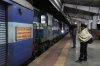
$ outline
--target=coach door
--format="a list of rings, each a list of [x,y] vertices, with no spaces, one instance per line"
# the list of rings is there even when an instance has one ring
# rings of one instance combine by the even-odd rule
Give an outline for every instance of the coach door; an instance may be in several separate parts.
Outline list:
[[[7,42],[6,39],[7,41],[6,34],[7,36],[6,32],[7,34],[6,27],[6,22],[7,24],[6,19],[6,6],[2,3],[0,3],[0,66],[5,66],[6,64],[6,52],[7,54],[6,49],[6,45],[7,47],[6,42]]]

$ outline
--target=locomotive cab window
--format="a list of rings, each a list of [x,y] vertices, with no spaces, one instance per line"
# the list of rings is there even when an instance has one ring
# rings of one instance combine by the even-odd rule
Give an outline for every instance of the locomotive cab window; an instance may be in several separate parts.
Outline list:
[[[46,23],[46,19],[45,15],[41,15],[41,23]]]

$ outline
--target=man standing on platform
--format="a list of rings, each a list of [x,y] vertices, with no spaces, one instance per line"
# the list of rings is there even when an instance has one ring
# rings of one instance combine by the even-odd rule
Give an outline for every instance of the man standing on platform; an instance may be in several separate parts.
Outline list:
[[[81,24],[81,30],[82,30],[79,35],[80,43],[80,55],[77,61],[76,62],[88,61],[87,60],[87,47],[88,43],[87,42],[92,36],[89,32],[87,28],[85,27],[88,27],[84,24]]]
[[[73,25],[72,30],[72,35],[73,47],[71,48],[76,48],[76,40],[77,30],[77,26],[75,25]]]

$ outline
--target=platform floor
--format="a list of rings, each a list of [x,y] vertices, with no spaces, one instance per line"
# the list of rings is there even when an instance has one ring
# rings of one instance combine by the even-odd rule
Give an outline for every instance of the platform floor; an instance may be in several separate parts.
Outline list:
[[[36,59],[29,64],[28,66],[100,66],[100,40],[96,40],[92,43],[94,44],[89,44],[88,47],[88,60],[84,62],[82,60],[82,63],[78,63],[74,62],[78,59],[79,55],[80,45],[78,38],[77,40],[77,44],[76,48],[72,49],[74,48],[71,48],[72,44],[72,41],[69,35],[69,34],[62,39],[49,49],[41,55]]]
[[[53,45],[55,46],[53,46],[45,52],[32,62],[27,66],[64,66],[64,65],[66,61],[66,57],[68,54],[69,49],[70,45],[70,41],[71,41],[69,34],[66,36],[58,42],[55,44]]]
[[[88,44],[87,53],[88,51],[88,55],[87,59],[88,57],[87,61],[82,61],[82,63],[76,63],[75,61],[78,59],[79,55],[80,51],[79,53],[80,49],[80,43],[78,39],[77,37],[77,45],[76,49],[75,49],[70,48],[69,50],[68,57],[65,58],[67,59],[66,62],[65,66],[100,66],[100,40],[94,40],[93,44]],[[72,46],[72,41],[71,44]]]

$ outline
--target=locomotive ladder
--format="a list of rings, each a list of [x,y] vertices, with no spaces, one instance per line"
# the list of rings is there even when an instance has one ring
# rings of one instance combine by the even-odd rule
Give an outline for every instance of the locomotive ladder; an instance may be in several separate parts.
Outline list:
[[[5,5],[0,3],[0,66],[5,66],[6,64],[6,39],[7,41],[6,36],[6,31],[7,33],[6,28],[6,6]]]

